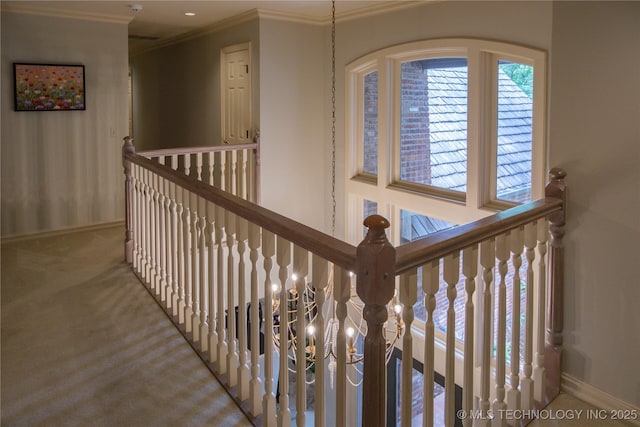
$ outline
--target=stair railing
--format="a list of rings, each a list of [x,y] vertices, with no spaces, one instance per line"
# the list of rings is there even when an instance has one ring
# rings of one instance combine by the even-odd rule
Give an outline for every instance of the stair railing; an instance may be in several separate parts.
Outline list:
[[[486,425],[495,417],[500,424],[519,423],[512,414],[530,414],[558,394],[562,340],[562,242],[565,208],[564,171],[552,169],[545,198],[394,248],[385,237],[386,219],[376,216],[367,218],[368,235],[357,248],[220,189],[221,181],[200,176],[196,151],[196,173],[184,166],[190,161],[172,160],[181,152],[136,154],[132,139],[126,137],[123,152],[126,199],[126,226],[125,249],[127,262],[214,373],[254,423],[262,425],[306,425],[313,411],[314,425],[354,425],[358,412],[348,403],[358,391],[347,379],[353,367],[347,364],[348,303],[357,295],[364,305],[363,316],[369,328],[364,343],[364,360],[362,426],[386,425],[385,344],[380,332],[386,320],[386,306],[397,292],[403,308],[404,335],[397,346],[402,351],[400,425],[409,426],[416,417],[416,408],[420,406],[424,425],[434,425],[434,371],[444,373],[445,424]],[[310,347],[325,349],[329,332],[335,337],[335,368],[325,363],[313,362],[313,385],[307,385],[310,363],[304,362]],[[444,328],[433,316],[441,283],[448,301]],[[411,390],[413,358],[423,361],[423,390]],[[318,309],[311,315],[304,310],[306,290],[312,288]],[[294,335],[304,335],[310,324],[316,329],[309,342],[296,346]],[[333,315],[328,312],[324,284],[333,282]],[[419,293],[427,315],[424,321],[414,319]],[[455,407],[455,387],[463,387],[462,408]],[[273,323],[276,306],[281,323],[291,318],[291,329]],[[456,339],[456,323],[463,321],[464,341]],[[515,316],[507,315],[508,298],[512,305]],[[307,393],[314,393],[313,405],[307,403]],[[465,297],[461,310],[458,288]]]

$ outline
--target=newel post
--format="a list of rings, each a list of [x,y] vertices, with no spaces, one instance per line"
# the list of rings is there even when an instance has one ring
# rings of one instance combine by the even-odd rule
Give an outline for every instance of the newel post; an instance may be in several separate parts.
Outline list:
[[[383,330],[383,326],[388,316],[386,306],[394,295],[395,281],[395,249],[387,239],[385,230],[390,224],[386,219],[378,215],[372,215],[365,219],[364,224],[368,229],[368,233],[357,248],[357,279],[356,286],[357,294],[364,303],[363,316],[367,323],[368,332],[365,338],[364,347],[363,392],[362,406],[363,426],[369,427],[384,426],[386,422],[386,342]]]
[[[135,154],[135,147],[133,144],[133,137],[128,136],[123,138],[124,142],[122,149],[123,163],[125,178],[125,258],[126,262],[130,264],[133,262],[133,225],[132,198],[133,194],[132,187],[131,162],[126,157],[127,154]]]
[[[562,211],[554,212],[548,216],[550,231],[550,242],[548,264],[547,297],[547,316],[545,340],[545,365],[547,376],[547,398],[552,399],[560,392],[561,357],[563,340],[563,315],[564,305],[563,301],[564,279],[564,252],[563,237],[565,233],[566,207],[566,188],[564,180],[567,172],[559,168],[553,168],[549,173],[549,182],[545,188],[545,197],[552,197],[563,201]]]

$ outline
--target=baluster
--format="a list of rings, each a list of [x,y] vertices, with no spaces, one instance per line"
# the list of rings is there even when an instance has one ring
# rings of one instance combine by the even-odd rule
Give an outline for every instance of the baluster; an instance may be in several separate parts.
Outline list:
[[[532,369],[533,339],[533,294],[534,282],[533,263],[535,258],[536,232],[536,222],[525,224],[524,231],[524,244],[527,263],[525,289],[526,298],[525,317],[525,337],[524,360],[523,370],[524,376],[521,381],[522,398],[521,401],[523,410],[526,411],[533,409],[534,400],[533,389]]]
[[[347,314],[347,303],[351,295],[350,277],[349,272],[344,269],[334,266],[334,288],[336,303],[336,317],[338,321],[338,329],[336,337],[336,348],[337,352],[336,357],[337,370],[336,385],[336,427],[345,427],[347,423],[346,420],[346,403],[347,399],[346,392],[347,379],[346,364],[346,343],[345,322]]]
[[[219,342],[218,329],[216,326],[216,302],[217,288],[223,285],[216,280],[216,270],[221,267],[216,264],[218,250],[221,251],[220,245],[216,241],[216,237],[217,233],[215,229],[216,222],[215,215],[215,205],[210,202],[206,202],[207,219],[209,223],[207,227],[208,233],[208,271],[207,290],[209,299],[208,306],[208,326],[209,330],[208,339],[209,362],[214,364],[217,360],[217,347]]]
[[[468,415],[473,409],[474,387],[474,342],[475,326],[474,321],[475,317],[474,294],[476,288],[475,281],[478,271],[478,245],[474,245],[463,249],[463,256],[462,269],[465,280],[465,290],[466,294],[465,307],[465,324],[463,369],[464,369],[463,375],[462,402],[463,411]],[[472,423],[471,417],[465,417],[462,424],[466,427],[470,427]]]
[[[209,172],[208,177],[208,181],[210,186],[214,186],[215,181],[214,180],[214,172],[215,156],[215,152],[212,151],[207,153],[208,155],[208,170]]]
[[[265,345],[264,357],[265,371],[265,391],[263,399],[263,417],[266,426],[274,427],[276,418],[276,401],[274,393],[274,386],[273,357],[274,353],[273,320],[273,305],[276,297],[273,293],[273,285],[271,281],[271,272],[273,264],[272,258],[275,253],[275,236],[269,231],[262,229],[262,237],[261,244],[265,277],[264,287],[265,315],[265,323],[264,327],[265,335],[264,341]]]
[[[200,153],[196,153],[196,163],[197,179],[198,181],[202,181],[203,160],[203,155],[199,152]]]
[[[184,171],[185,175],[189,176],[191,172],[191,155],[189,154],[185,154],[183,155],[184,163]]]
[[[167,199],[165,189],[166,186],[164,178],[158,176],[158,191],[159,195],[158,200],[158,210],[159,216],[158,220],[159,224],[159,237],[158,241],[159,251],[159,288],[157,291],[157,295],[159,291],[160,301],[167,303],[166,295],[167,277],[167,256],[166,252],[167,238],[167,227],[168,223],[166,211],[166,205]],[[158,163],[165,166],[165,155],[158,156]]]
[[[165,301],[167,312],[173,311],[173,244],[172,240],[173,236],[173,221],[171,211],[171,203],[172,199],[171,190],[172,184],[170,179],[164,179],[164,191],[166,195],[164,199],[165,233],[166,238],[165,243],[165,249],[164,253],[165,259],[165,275],[166,279],[165,286]]]
[[[177,229],[178,243],[177,247],[178,257],[178,272],[177,276],[178,290],[178,320],[179,324],[185,324],[185,319],[184,315],[186,306],[185,293],[186,267],[186,254],[185,248],[188,238],[185,232],[188,221],[185,221],[185,216],[188,216],[183,202],[185,190],[182,187],[176,186],[177,194],[176,193],[177,209]]]
[[[242,169],[240,175],[240,187],[242,196],[241,197],[246,200],[249,200],[248,185],[247,186],[248,174],[247,166],[248,156],[248,150],[245,149],[241,151],[242,161]]]
[[[220,188],[225,191],[228,191],[228,182],[227,171],[226,152],[222,151],[219,154],[219,169],[218,167],[219,174],[219,178]]]
[[[248,399],[249,395],[249,387],[250,371],[247,358],[247,316],[246,287],[247,283],[245,277],[246,273],[245,260],[246,240],[248,239],[248,223],[246,219],[237,216],[236,235],[237,245],[239,257],[238,262],[238,327],[238,351],[239,357],[238,376],[239,388],[238,386],[239,397],[241,401]]]
[[[227,338],[228,344],[227,362],[228,374],[228,385],[234,387],[237,383],[238,378],[237,374],[239,365],[239,360],[237,348],[237,328],[235,312],[236,308],[236,289],[238,288],[234,273],[236,263],[233,249],[235,245],[234,240],[234,236],[236,233],[236,215],[229,211],[226,211],[225,220],[225,227],[228,251],[227,254],[227,309],[228,311],[227,316],[228,334]]]
[[[160,290],[160,300],[167,304],[167,244],[169,236],[168,237],[167,228],[169,222],[167,218],[167,205],[166,180],[158,175],[158,191],[159,195],[158,200],[159,205],[158,209],[159,215],[160,231],[158,241],[160,249],[159,254]],[[158,156],[158,164],[164,165],[166,161],[165,156]]]
[[[367,235],[357,248],[357,294],[364,303],[363,316],[367,323],[367,332],[364,345],[363,406],[363,425],[370,426],[384,425],[386,418],[385,396],[386,390],[386,344],[383,334],[383,326],[387,316],[386,304],[393,298],[395,283],[395,250],[386,238],[385,229],[389,227],[389,222],[384,218],[378,215],[372,215],[365,219],[364,224],[368,229]],[[339,370],[338,372],[338,381],[342,380]]]
[[[413,374],[413,338],[411,332],[411,328],[414,318],[414,312],[413,308],[417,299],[417,269],[412,269],[400,276],[400,301],[402,305],[402,315],[405,331],[402,343],[402,371],[401,376],[402,380],[401,397],[401,425],[404,427],[410,427],[412,423],[412,413],[413,393],[412,386],[413,382],[412,378]]]
[[[169,294],[166,301],[170,304],[172,316],[177,316],[178,286],[178,231],[176,193],[176,184],[175,184],[169,180],[169,218],[170,248],[168,264],[170,270],[169,273],[170,278],[169,287]]]
[[[250,334],[251,377],[250,386],[250,412],[253,416],[257,416],[262,412],[261,403],[261,395],[262,381],[260,377],[260,367],[259,363],[260,347],[260,342],[259,337],[262,320],[260,317],[257,262],[259,253],[258,249],[260,245],[260,228],[252,223],[248,223],[248,236],[249,256],[251,264],[250,284],[251,288],[250,305],[250,317],[249,324],[251,325]],[[269,304],[270,300],[265,296],[265,304]]]
[[[166,213],[165,179],[159,176],[157,177],[158,185],[158,211],[159,215],[158,246],[159,268],[158,267],[159,277],[159,289],[158,289],[160,300],[166,303],[166,286],[167,282],[166,269],[166,260],[167,262],[166,251],[167,236],[166,229],[167,224]]]
[[[150,281],[151,263],[151,248],[150,243],[151,221],[150,208],[151,210],[151,190],[149,186],[149,171],[145,169],[142,169],[142,178],[144,187],[143,214],[144,227],[143,230],[143,249],[145,258],[144,261],[144,266],[143,277],[147,285]]]
[[[519,388],[520,370],[520,332],[521,292],[520,288],[521,284],[520,270],[522,263],[522,254],[524,242],[523,227],[511,231],[509,242],[511,247],[512,261],[514,272],[512,287],[511,333],[511,342],[510,365],[511,370],[510,381],[510,387],[507,394],[507,405],[509,409],[516,410],[520,409],[521,392]]]
[[[424,304],[426,311],[425,336],[424,347],[423,392],[424,403],[423,404],[423,427],[433,427],[435,414],[434,407],[434,384],[435,380],[434,375],[435,370],[434,363],[435,356],[434,339],[435,339],[433,314],[436,307],[436,300],[435,296],[439,289],[440,274],[439,273],[439,261],[437,260],[427,264],[422,267],[422,287],[424,294]]]
[[[280,355],[279,372],[279,402],[278,427],[289,427],[291,424],[291,413],[289,407],[289,383],[288,360],[288,321],[289,317],[288,306],[288,294],[287,283],[289,275],[288,271],[291,260],[291,253],[290,242],[277,235],[276,256],[276,261],[279,267],[280,292],[279,313],[279,351]]]
[[[493,351],[493,294],[492,290],[493,286],[493,269],[495,265],[495,241],[492,239],[480,243],[480,262],[482,267],[483,287],[482,312],[481,379],[481,383],[479,407],[482,413],[477,425],[487,427],[490,425],[489,414],[490,404],[489,400],[490,396],[490,386],[491,362]]]
[[[496,257],[498,260],[498,270],[500,277],[500,283],[498,287],[498,312],[497,329],[495,391],[496,396],[493,403],[494,425],[506,426],[505,412],[506,408],[505,397],[506,346],[506,278],[508,269],[507,264],[509,256],[509,249],[507,243],[508,234],[502,234],[496,237]]]
[[[151,172],[147,170],[147,184],[149,193],[148,214],[148,242],[149,264],[148,266],[149,270],[147,278],[150,289],[155,291],[156,279],[156,247],[155,243],[156,233],[156,194],[154,181],[156,176]]]
[[[161,286],[162,270],[161,261],[163,223],[161,223],[162,217],[160,182],[160,177],[154,173],[152,175],[152,184],[154,189],[153,202],[153,218],[154,216],[153,229],[154,257],[154,264],[155,274],[153,280],[153,288],[157,297],[160,297],[161,293]]]
[[[536,350],[535,365],[533,370],[534,388],[534,398],[540,402],[545,402],[546,386],[545,349],[545,320],[546,282],[547,274],[546,267],[547,242],[549,229],[546,221],[537,221],[537,246],[539,257],[537,282],[536,285],[538,290],[536,308],[537,325],[536,332]]]
[[[237,150],[232,151],[228,152],[230,159],[231,168],[230,181],[230,185],[228,191],[234,195],[239,196],[237,185],[238,164],[237,161]]]
[[[199,326],[200,322],[200,269],[199,246],[199,239],[202,233],[200,228],[198,206],[198,196],[190,192],[189,203],[191,207],[192,219],[191,217],[192,227],[191,259],[192,271],[191,292],[192,298],[191,302],[192,306],[191,313],[191,329],[193,342],[196,343],[200,340],[200,330]],[[187,297],[187,304],[191,301]]]
[[[315,357],[315,376],[314,405],[315,409],[314,418],[315,427],[325,427],[325,365],[324,361],[325,335],[323,307],[325,303],[325,290],[328,280],[328,261],[314,254],[312,255],[312,280],[314,285],[316,306],[317,308],[316,318],[313,323],[316,330],[315,333],[316,339],[315,346],[316,350]]]
[[[305,300],[308,271],[308,252],[298,246],[294,245],[293,258],[294,288],[296,292],[296,342],[297,346],[296,351],[296,425],[304,426],[306,417],[306,367],[307,363],[306,350],[307,331],[305,325],[305,320],[306,304]]]
[[[199,322],[200,350],[204,352],[208,351],[208,322],[207,318],[208,312],[208,273],[207,240],[210,233],[207,229],[206,210],[207,202],[198,196],[198,207],[200,226],[200,231],[199,240],[200,244],[199,249],[200,258],[199,265],[199,282],[200,288],[199,309]],[[214,250],[211,247],[209,251]]]
[[[149,280],[149,273],[151,269],[151,257],[149,241],[150,223],[150,217],[149,213],[150,207],[150,189],[148,183],[148,170],[141,167],[141,180],[143,193],[142,208],[142,218],[143,222],[142,233],[142,245],[143,255],[142,276],[145,280],[145,286]]]
[[[223,246],[225,230],[224,224],[225,216],[225,210],[217,205],[215,213],[215,234],[217,250],[217,301],[218,307],[217,311],[218,317],[217,323],[218,337],[217,355],[218,365],[218,370],[220,374],[226,374],[228,371],[227,360],[229,336],[225,313],[225,301],[224,297],[225,289],[230,288],[230,282],[226,280],[225,251]]]
[[[185,330],[187,333],[192,332],[193,300],[192,298],[193,278],[193,267],[192,252],[196,250],[193,247],[193,240],[192,235],[196,232],[192,229],[193,219],[192,207],[190,202],[191,194],[189,190],[183,189],[184,225],[184,262],[185,270],[184,279],[185,301],[184,318]]]
[[[447,343],[445,359],[445,369],[444,404],[445,408],[444,419],[444,423],[449,426],[454,425],[456,418],[456,390],[455,373],[456,325],[456,314],[455,301],[458,294],[456,287],[460,278],[460,253],[458,252],[451,255],[447,255],[443,260],[443,272],[444,280],[447,284],[447,298],[449,302],[447,309]]]
[[[142,247],[141,243],[142,229],[143,224],[141,210],[141,205],[143,197],[143,192],[140,180],[140,167],[134,164],[132,167],[134,182],[134,223],[135,221],[134,228],[134,271],[141,273],[142,253]]]
[[[179,267],[180,249],[183,246],[179,243],[178,236],[181,231],[181,227],[179,221],[178,188],[176,184],[170,181],[170,194],[171,224],[171,252],[172,288],[173,288],[171,297],[172,313],[173,317],[178,316],[179,284],[180,279],[179,272]],[[171,168],[175,170],[177,169],[177,155],[171,155]]]

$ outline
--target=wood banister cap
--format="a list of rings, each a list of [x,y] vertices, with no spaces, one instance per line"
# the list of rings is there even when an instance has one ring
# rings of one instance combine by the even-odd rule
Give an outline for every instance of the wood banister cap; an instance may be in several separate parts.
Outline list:
[[[364,220],[363,225],[369,229],[374,230],[383,230],[389,227],[390,225],[389,221],[381,215],[374,214],[374,215],[369,216]]]
[[[133,143],[133,137],[129,136],[127,136],[122,139],[124,140],[123,151],[124,154],[129,153],[135,154],[135,147]]]
[[[559,181],[563,180],[566,176],[567,175],[566,171],[560,168],[554,167],[556,168],[552,168],[549,172],[549,177],[550,181]]]

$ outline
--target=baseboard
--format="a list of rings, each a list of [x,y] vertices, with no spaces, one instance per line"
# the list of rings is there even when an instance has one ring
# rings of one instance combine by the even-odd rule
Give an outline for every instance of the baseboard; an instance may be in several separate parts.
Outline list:
[[[117,221],[107,222],[81,226],[68,227],[59,229],[33,232],[24,234],[4,236],[1,237],[1,244],[5,244],[26,241],[41,238],[45,238],[58,236],[71,233],[103,230],[104,229],[119,227],[124,227],[124,220],[119,220]]]
[[[597,408],[608,411],[613,415],[610,411],[614,411],[622,416],[631,414],[633,419],[627,419],[626,423],[631,426],[640,426],[640,408],[611,395],[570,375],[563,373],[561,376],[561,391],[571,395]]]

